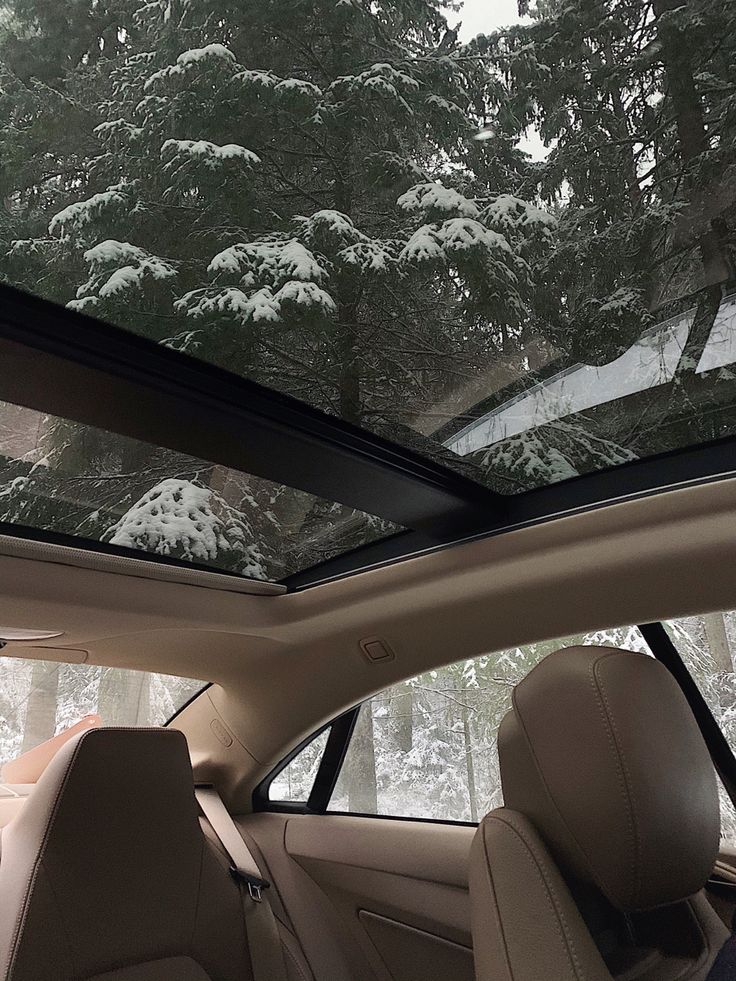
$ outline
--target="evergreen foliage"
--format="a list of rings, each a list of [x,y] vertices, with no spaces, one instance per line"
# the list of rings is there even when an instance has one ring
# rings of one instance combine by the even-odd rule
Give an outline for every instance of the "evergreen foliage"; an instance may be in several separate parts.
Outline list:
[[[11,0],[0,22],[0,273],[7,281],[253,378],[411,446],[505,492],[535,486],[736,431],[733,373],[724,366],[699,371],[725,292],[734,287],[735,0],[522,0],[522,23],[463,42],[453,28],[457,4],[433,0]],[[184,466],[165,452],[137,449],[56,423],[46,425],[46,474],[15,462],[0,470],[0,517],[48,528],[55,524],[100,539],[163,479],[183,479],[220,494],[204,461]],[[607,366],[648,336],[649,358],[663,360],[670,333],[644,334],[672,316],[687,324],[681,351],[664,383],[577,413],[558,404],[547,422],[460,457],[442,444],[483,409],[577,362]],[[268,521],[251,513],[258,495],[246,481],[223,501],[256,536],[249,546],[272,558],[299,514],[313,544],[306,565],[347,544],[375,538],[376,526],[364,515],[332,515],[322,502],[305,506],[282,493]],[[55,485],[72,473],[60,465],[72,457],[86,494],[76,504]],[[539,133],[549,155],[534,162],[520,147],[527,133]],[[214,560],[232,567],[233,551],[225,547]],[[187,552],[179,540],[166,543],[169,553]],[[102,453],[106,480],[96,482]]]

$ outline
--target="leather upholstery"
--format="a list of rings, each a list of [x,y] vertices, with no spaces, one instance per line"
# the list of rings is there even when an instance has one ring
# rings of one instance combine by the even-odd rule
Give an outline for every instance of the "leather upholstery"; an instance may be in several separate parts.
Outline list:
[[[471,914],[478,981],[610,981],[611,977],[647,981],[703,981],[728,933],[702,892],[718,850],[719,817],[716,779],[708,753],[685,699],[666,669],[651,657],[611,649],[586,647],[563,650],[545,659],[514,690],[512,708],[499,730],[498,745],[505,805],[485,817],[472,845],[470,874]]]
[[[585,647],[562,650],[542,661],[514,690],[512,710],[502,724],[498,740],[504,804],[529,816],[559,862],[579,878],[596,883],[615,907],[628,912],[665,904],[690,896],[704,884],[718,855],[719,817],[716,777],[710,757],[682,692],[663,664],[650,657],[612,649]]]
[[[5,981],[79,981],[92,978],[123,981],[252,981],[239,890],[206,840],[200,828],[185,737],[177,730],[104,728],[86,731],[61,749],[39,781],[22,811],[3,831],[0,870],[0,977]]]

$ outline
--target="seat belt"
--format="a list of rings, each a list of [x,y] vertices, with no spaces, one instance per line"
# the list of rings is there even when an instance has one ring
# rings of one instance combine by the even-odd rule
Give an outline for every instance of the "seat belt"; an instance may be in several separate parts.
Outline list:
[[[239,884],[247,937],[254,977],[254,981],[288,981],[281,940],[275,915],[266,894],[271,884],[262,877],[256,861],[215,788],[210,785],[195,786],[195,795],[200,808],[229,858],[231,863],[230,872]]]

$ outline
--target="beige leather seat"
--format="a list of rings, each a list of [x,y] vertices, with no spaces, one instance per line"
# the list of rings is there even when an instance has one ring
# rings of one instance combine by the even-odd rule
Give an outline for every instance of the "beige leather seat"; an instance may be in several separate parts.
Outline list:
[[[200,827],[185,736],[175,730],[98,729],[85,732],[60,750],[38,783],[22,812],[3,830],[0,863],[0,977],[5,981],[237,981],[252,979],[238,887],[205,838]]]
[[[586,647],[559,651],[537,666],[514,690],[513,707],[500,726],[498,746],[505,806],[488,814],[479,827],[471,852],[470,889],[477,978],[481,981],[691,981],[705,978],[728,932],[701,892],[718,853],[719,819],[716,779],[709,755],[684,697],[666,669],[651,657],[618,650]]]

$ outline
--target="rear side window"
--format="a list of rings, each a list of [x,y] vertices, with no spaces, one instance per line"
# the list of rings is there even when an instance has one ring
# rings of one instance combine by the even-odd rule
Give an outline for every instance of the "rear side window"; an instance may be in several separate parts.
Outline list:
[[[627,627],[509,649],[434,670],[391,687],[364,703],[359,709],[345,757],[327,807],[330,812],[429,819],[459,822],[477,822],[491,809],[503,803],[495,738],[502,718],[509,709],[512,689],[541,659],[558,648],[580,644],[610,645],[650,653],[637,627]],[[274,778],[269,790],[269,800],[307,800],[322,754],[312,743]],[[297,787],[299,796],[285,796]]]
[[[510,649],[434,670],[394,686],[362,705],[344,762],[329,805],[329,811],[477,823],[489,810],[503,804],[496,742],[498,727],[510,706],[513,687],[548,654],[563,647],[585,644],[617,646],[648,653],[647,645],[635,626]]]
[[[11,657],[0,657],[0,778],[5,765],[90,716],[98,716],[100,724],[122,726],[162,725],[195,694],[205,686],[203,681],[134,670]]]
[[[326,807],[329,812],[474,823],[503,802],[496,743],[499,724],[510,707],[513,687],[544,657],[560,648],[578,645],[613,646],[652,655],[638,627],[629,626],[513,648],[433,670],[393,686],[362,704],[352,715],[352,732]],[[736,752],[736,611],[672,620],[663,623],[732,749]],[[327,741],[323,733],[292,759],[289,765],[272,778],[269,794],[270,801],[308,801]],[[721,839],[736,845],[736,808],[720,782]]]

